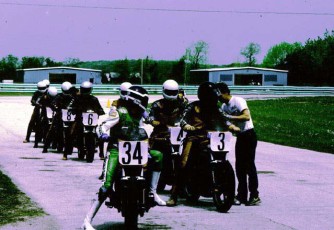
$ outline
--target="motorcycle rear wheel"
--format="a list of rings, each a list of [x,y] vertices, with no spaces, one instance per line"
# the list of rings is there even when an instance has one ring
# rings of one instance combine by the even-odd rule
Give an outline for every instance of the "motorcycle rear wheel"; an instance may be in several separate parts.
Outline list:
[[[213,194],[213,200],[216,207],[217,211],[226,213],[230,209],[233,204],[234,199],[235,195],[235,176],[234,171],[230,163],[231,162],[226,161],[223,165],[223,168],[219,168],[215,174],[217,175],[216,181],[220,182],[218,188],[214,189]]]

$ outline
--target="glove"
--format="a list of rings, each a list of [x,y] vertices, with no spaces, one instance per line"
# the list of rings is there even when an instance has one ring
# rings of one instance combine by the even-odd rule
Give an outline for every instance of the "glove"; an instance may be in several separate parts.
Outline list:
[[[105,142],[108,142],[110,140],[110,136],[107,134],[103,133],[100,137],[101,140]]]
[[[188,131],[195,131],[196,128],[194,126],[187,124],[183,127],[183,130]]]

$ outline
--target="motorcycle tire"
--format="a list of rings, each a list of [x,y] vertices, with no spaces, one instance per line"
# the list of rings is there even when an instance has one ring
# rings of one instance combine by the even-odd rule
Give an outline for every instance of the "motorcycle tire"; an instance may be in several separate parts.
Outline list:
[[[125,230],[126,229],[138,229],[138,214],[136,210],[132,209],[130,210],[128,210],[124,217]]]
[[[87,150],[86,155],[86,162],[88,163],[92,163],[94,161],[95,149],[95,138],[93,133],[89,133],[85,138],[86,138],[85,141],[86,146]]]
[[[215,173],[217,176],[216,180],[220,183],[218,187],[213,191],[213,200],[215,205],[218,212],[222,212],[226,213],[230,209],[233,204],[234,199],[235,195],[235,176],[234,171],[230,162],[227,161],[223,163],[222,167],[218,167],[218,169]]]

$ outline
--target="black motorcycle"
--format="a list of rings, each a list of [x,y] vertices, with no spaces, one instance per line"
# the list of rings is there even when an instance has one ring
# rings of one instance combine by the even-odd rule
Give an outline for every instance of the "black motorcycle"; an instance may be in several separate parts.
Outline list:
[[[106,202],[106,205],[110,208],[114,207],[121,213],[124,218],[126,229],[137,229],[138,221],[138,216],[143,216],[145,212],[148,212],[151,207],[155,206],[153,195],[149,194],[149,176],[148,170],[144,170],[148,162],[149,149],[148,144],[148,137],[144,138],[135,138],[133,136],[124,140],[118,140],[119,159],[119,163],[117,167],[117,174],[111,194],[110,202]],[[146,133],[144,130],[140,133]],[[143,136],[141,134],[137,137]]]
[[[179,149],[182,141],[186,135],[186,132],[182,130],[180,126],[168,126],[168,132],[162,133],[159,135],[154,137],[150,136],[150,141],[153,143],[151,148],[159,151],[163,153],[163,166],[158,185],[158,191],[163,191],[166,185],[173,185],[175,180],[176,170],[177,165],[179,161],[180,157]]]
[[[93,162],[95,153],[97,137],[96,132],[96,128],[98,124],[98,118],[99,118],[98,114],[91,110],[82,113],[83,136],[82,139],[83,140],[82,145],[79,151],[78,150],[78,155],[79,159],[84,159],[86,156],[86,162],[90,163]]]
[[[227,154],[229,150],[229,145],[232,134],[228,132],[213,131],[215,132],[208,132],[208,135],[195,143],[193,141],[193,147],[186,168],[186,175],[185,194],[188,202],[197,202],[200,196],[207,197],[212,197],[217,210],[220,212],[227,212],[231,207],[233,203],[235,194],[235,176],[234,171],[230,163],[227,159]]]

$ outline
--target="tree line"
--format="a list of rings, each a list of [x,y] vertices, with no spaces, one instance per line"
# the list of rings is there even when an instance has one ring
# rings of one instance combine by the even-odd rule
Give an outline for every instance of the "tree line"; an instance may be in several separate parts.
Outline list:
[[[240,50],[240,54],[245,58],[244,62],[225,65],[211,65],[207,63],[207,57],[209,50],[209,45],[204,41],[198,41],[185,50],[185,54],[178,60],[169,61],[163,60],[154,60],[148,57],[144,59],[131,60],[126,58],[122,60],[102,61],[95,61],[83,62],[76,58],[69,58],[62,62],[57,62],[49,57],[23,57],[21,60],[13,55],[9,55],[0,59],[0,80],[7,79],[15,79],[17,69],[49,67],[65,66],[72,67],[97,69],[102,70],[103,75],[102,82],[105,83],[117,84],[125,81],[129,81],[135,84],[143,83],[146,84],[160,84],[166,80],[171,78],[181,83],[187,84],[191,82],[190,70],[204,68],[231,67],[237,67],[248,66],[288,70],[288,85],[295,85],[326,86],[334,86],[334,50],[334,31],[330,32],[326,31],[323,36],[312,40],[310,39],[303,44],[299,42],[292,43],[282,42],[271,47],[268,51],[261,63],[257,63],[256,55],[261,52],[261,48],[259,44],[252,42]]]

